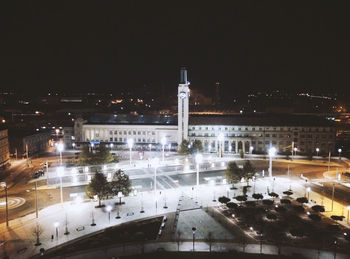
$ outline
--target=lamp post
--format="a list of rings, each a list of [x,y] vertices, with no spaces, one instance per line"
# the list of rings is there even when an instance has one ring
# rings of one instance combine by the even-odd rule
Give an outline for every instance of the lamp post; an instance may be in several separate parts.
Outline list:
[[[3,189],[4,187],[5,194],[5,198],[6,214],[6,224],[7,228],[9,226],[8,211],[8,197],[7,186],[6,182],[0,182],[0,185]]]
[[[64,144],[61,142],[57,144],[57,150],[59,151],[60,159],[60,165],[62,165],[62,152],[64,149]]]
[[[276,148],[274,147],[270,147],[269,152],[268,150],[269,158],[269,177],[272,178],[272,159],[276,154]]]
[[[307,193],[307,197],[308,201],[309,201],[311,189],[312,188],[308,187],[306,189]]]
[[[64,172],[64,168],[61,166],[57,168],[57,175],[60,179],[60,200],[63,205],[63,196],[62,181],[62,177]]]
[[[164,137],[161,138],[162,152],[162,162],[164,162],[164,151],[166,143],[166,138]]]
[[[114,145],[113,143],[110,143],[110,147],[111,151]]]
[[[320,149],[318,148],[316,148],[317,157],[319,154]]]
[[[72,145],[73,149],[75,149],[76,144],[73,142]]]
[[[223,133],[219,133],[218,138],[217,137],[219,144],[219,157],[222,157],[222,143],[224,139],[224,137]]]
[[[112,209],[112,206],[108,205],[106,206],[106,210],[108,213],[109,225],[110,223],[110,217]]]
[[[198,154],[200,153],[196,154],[195,158],[196,164],[196,173],[197,171],[196,179],[196,183],[198,189],[199,186],[199,169],[200,165],[202,162],[203,158],[202,154]]]
[[[130,164],[131,166],[132,156],[132,149],[134,142],[134,140],[130,138],[127,140],[127,142],[130,152]]]
[[[341,155],[342,149],[340,147],[338,150],[339,158],[340,161],[341,159]]]
[[[159,158],[157,157],[153,159],[152,160],[152,164],[154,168],[154,189],[155,199],[156,211],[157,209],[157,168],[159,164]]]
[[[192,227],[193,237],[193,252],[195,249],[195,239],[196,227]]]
[[[55,222],[54,224],[56,236],[56,239],[58,239],[58,232],[59,222]]]
[[[156,195],[157,187],[156,189],[157,179],[157,168],[159,164],[159,158],[157,157],[152,160],[152,164],[155,170],[154,171],[154,191]]]
[[[255,149],[253,148],[255,147],[251,146],[249,148],[251,155],[253,151]]]
[[[293,147],[295,148],[293,149],[295,154],[296,157],[296,155],[298,150],[297,147]]]
[[[347,224],[349,224],[349,216],[350,206],[348,206],[346,207],[347,211]]]

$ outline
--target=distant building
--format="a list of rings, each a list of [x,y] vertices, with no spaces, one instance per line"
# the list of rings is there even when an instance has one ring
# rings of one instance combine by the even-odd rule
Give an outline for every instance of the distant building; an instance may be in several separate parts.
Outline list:
[[[10,129],[9,132],[10,153],[17,153],[17,157],[25,157],[28,151],[28,156],[38,153],[46,151],[49,146],[51,135],[49,131],[41,131],[21,129]]]
[[[320,154],[328,154],[329,151],[333,152],[335,148],[335,142],[336,130],[332,123],[324,119],[313,116],[266,114],[236,115],[194,115],[190,116],[189,127],[189,141],[200,140],[206,151],[217,151],[221,146],[224,152],[237,153],[241,150],[245,153],[266,153],[270,146],[275,146],[279,153],[287,153],[291,154],[292,148],[297,148],[297,154],[314,154],[317,147]],[[218,138],[221,133],[223,137],[222,144]]]
[[[6,129],[0,129],[0,167],[6,166],[9,162],[10,155],[9,152],[8,132],[8,130]]]
[[[190,92],[186,68],[180,68],[180,83],[178,87],[178,116],[162,115],[98,114],[85,120],[81,119],[75,120],[74,131],[75,140],[79,143],[109,143],[126,145],[127,139],[132,138],[136,145],[154,144],[159,146],[161,140],[164,136],[168,144],[176,147],[184,140],[192,141],[197,140],[201,141],[206,152],[218,152],[220,148],[222,152],[235,153],[242,151],[246,153],[266,153],[270,146],[274,146],[281,153],[291,154],[292,148],[297,148],[297,154],[314,154],[317,147],[319,154],[326,154],[330,152],[334,152],[336,131],[334,125],[329,121],[320,117],[312,116],[269,114],[234,114],[226,115],[222,114],[210,115],[189,114],[189,104]],[[215,101],[220,102],[218,94]],[[218,90],[221,84],[216,84]]]

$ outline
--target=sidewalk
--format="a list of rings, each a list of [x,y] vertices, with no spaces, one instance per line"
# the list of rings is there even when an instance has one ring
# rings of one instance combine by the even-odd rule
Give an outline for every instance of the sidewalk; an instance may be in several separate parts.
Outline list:
[[[7,252],[10,258],[27,258],[34,254],[38,254],[40,248],[48,249],[73,239],[82,237],[86,235],[113,225],[157,215],[163,215],[170,212],[175,212],[177,208],[180,195],[184,194],[195,199],[198,203],[204,207],[211,207],[219,204],[215,200],[220,196],[227,195],[231,198],[236,195],[242,194],[240,186],[237,190],[230,190],[230,185],[201,185],[198,189],[190,187],[183,187],[175,189],[162,190],[155,198],[154,192],[146,192],[138,193],[137,196],[131,196],[123,198],[125,205],[114,207],[111,213],[111,223],[108,222],[108,214],[102,209],[93,208],[97,205],[97,202],[68,202],[51,206],[44,209],[39,212],[39,218],[35,220],[35,214],[30,214],[25,217],[10,221],[10,228],[7,229],[5,224],[0,224],[0,239],[6,241],[5,244],[0,245],[0,249]],[[304,187],[298,182],[283,178],[277,178],[274,184],[269,178],[257,179],[256,186],[256,193],[263,193],[264,197],[268,197],[266,186],[270,186],[270,190],[278,193],[282,198],[282,192],[288,189],[290,184],[294,192],[293,198],[304,196]],[[37,223],[42,227],[43,233],[40,238],[42,245],[39,247],[34,246],[35,240],[33,233],[33,229]],[[334,201],[334,210],[331,214],[335,214],[339,215],[344,206]],[[321,198],[311,192],[310,198],[321,204]],[[54,223],[59,222],[58,231],[58,238],[56,238]],[[64,235],[67,216],[69,235]],[[93,227],[90,225],[92,221],[92,211],[97,225]],[[322,199],[327,209],[329,209],[329,201],[325,198]],[[103,203],[113,205],[116,200],[108,200]],[[121,219],[115,219],[118,208],[120,211]],[[183,226],[184,231],[189,232],[188,228],[193,226]],[[248,196],[251,200],[251,192],[254,190],[249,190]],[[168,209],[163,208],[166,201]],[[343,225],[346,226],[346,222],[339,222]],[[330,213],[326,212],[325,215],[330,216]],[[51,239],[51,235],[54,235],[54,240]],[[141,214],[141,210],[146,211]],[[216,228],[220,231],[223,229]]]

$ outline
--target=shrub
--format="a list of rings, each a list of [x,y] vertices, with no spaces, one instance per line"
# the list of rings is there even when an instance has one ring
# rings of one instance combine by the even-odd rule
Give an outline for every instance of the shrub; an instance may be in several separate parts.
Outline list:
[[[342,221],[344,217],[345,218],[346,217],[342,216],[333,215],[330,217],[334,220],[338,221]]]
[[[291,204],[291,201],[288,199],[281,199],[280,202],[282,204]]]
[[[228,202],[226,205],[228,208],[233,209],[237,208],[238,206],[236,203],[232,202]]]
[[[282,193],[289,196],[293,194],[293,192],[289,191],[285,191]]]
[[[230,200],[231,199],[225,196],[221,196],[223,197],[219,197],[218,200],[220,203],[225,204],[229,202]]]
[[[245,195],[242,195],[235,197],[236,200],[242,202],[243,201],[247,201],[247,196]]]
[[[302,203],[308,203],[308,199],[305,197],[300,197],[296,199],[297,202]]]
[[[318,205],[314,205],[313,207],[312,205],[312,210],[315,212],[325,212],[325,210],[324,206]]]
[[[280,196],[278,194],[274,192],[270,192],[269,195],[270,196],[276,198]]]
[[[259,199],[263,199],[263,195],[259,193],[254,193],[252,196],[253,198],[258,200]]]
[[[321,221],[321,217],[319,215],[315,214],[311,214],[308,216],[311,220],[316,221]]]

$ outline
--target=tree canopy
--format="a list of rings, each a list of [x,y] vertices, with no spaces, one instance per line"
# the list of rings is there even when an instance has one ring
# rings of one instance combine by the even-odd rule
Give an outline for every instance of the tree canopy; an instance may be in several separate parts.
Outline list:
[[[119,170],[114,173],[112,180],[110,183],[111,194],[116,195],[120,192],[125,196],[129,194],[131,191],[131,182],[128,175],[123,172],[123,171],[119,169]]]
[[[89,147],[85,145],[79,155],[78,162],[79,165],[91,165],[104,164],[114,162],[118,161],[117,160],[110,152],[110,151],[105,145],[101,145],[94,151],[96,152],[90,152]]]
[[[237,183],[242,179],[243,175],[243,173],[241,169],[237,166],[236,162],[232,162],[232,161],[228,163],[225,173],[226,178],[228,182],[233,184]]]
[[[201,141],[199,140],[195,140],[194,142],[190,143],[189,141],[185,140],[183,140],[180,145],[178,153],[183,154],[191,154],[203,152],[203,146]]]
[[[89,198],[93,198],[96,194],[97,195],[99,202],[99,207],[101,207],[101,200],[107,197],[110,193],[110,187],[107,180],[106,176],[102,173],[98,172],[97,171],[91,180],[86,189],[86,193]]]
[[[255,177],[256,170],[253,166],[249,160],[247,160],[243,166],[243,178],[244,176],[248,184],[249,179],[252,179],[254,175]]]

